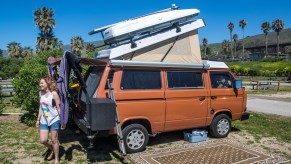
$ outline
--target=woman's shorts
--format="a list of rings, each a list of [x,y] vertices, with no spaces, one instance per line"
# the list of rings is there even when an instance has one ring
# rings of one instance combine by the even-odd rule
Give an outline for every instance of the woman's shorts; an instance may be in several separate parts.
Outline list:
[[[45,124],[40,124],[39,128],[40,126],[40,130],[47,130],[51,131],[54,130],[58,130],[60,127],[60,120],[57,121],[51,125],[49,126]]]

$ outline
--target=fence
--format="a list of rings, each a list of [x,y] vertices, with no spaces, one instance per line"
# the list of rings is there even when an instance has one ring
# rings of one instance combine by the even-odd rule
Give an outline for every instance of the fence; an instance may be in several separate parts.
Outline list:
[[[237,76],[238,79],[241,79],[247,81],[264,81],[262,80],[269,81],[286,81],[286,82],[288,81],[288,77],[273,77],[257,76]]]
[[[237,76],[237,78],[242,80],[246,83],[245,84],[252,86],[251,87],[250,89],[254,91],[263,90],[273,90],[280,91],[281,88],[286,89],[286,87],[291,87],[291,81],[287,78],[289,77],[272,77],[254,76]]]
[[[14,105],[13,96],[15,92],[14,93],[14,89],[12,85],[12,79],[7,79],[9,80],[0,80],[0,94],[3,100],[3,103],[6,105],[14,106],[12,105]]]

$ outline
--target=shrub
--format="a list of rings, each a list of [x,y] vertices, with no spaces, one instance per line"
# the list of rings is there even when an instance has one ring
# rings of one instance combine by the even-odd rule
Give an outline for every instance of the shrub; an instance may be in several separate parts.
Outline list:
[[[289,77],[291,77],[291,66],[286,66],[283,70],[283,72],[284,76]]]
[[[242,68],[241,71],[242,74],[245,75],[249,75],[250,68]]]
[[[59,57],[62,55],[62,51],[58,50],[52,50],[54,51],[44,52],[40,52],[37,57],[32,60],[26,61],[25,61],[24,65],[20,70],[13,81],[13,85],[15,89],[15,100],[17,103],[26,113],[22,118],[23,122],[30,126],[33,126],[37,117],[39,105],[39,94],[38,96],[39,91],[38,87],[40,78],[41,78],[48,75],[47,66],[47,58],[50,56]]]
[[[230,68],[232,71],[233,72],[237,75],[239,74],[240,66],[236,65],[232,65],[231,67],[230,65]]]
[[[6,79],[15,77],[15,76],[19,71],[23,65],[23,64],[25,60],[25,59],[10,58],[6,59],[8,58],[0,58],[0,76],[2,79]]]
[[[263,70],[262,72],[262,76],[268,77],[272,76],[272,71],[267,70]]]
[[[250,69],[249,71],[249,75],[252,76],[257,76],[259,74],[257,70],[254,69]]]
[[[282,68],[279,68],[275,70],[275,75],[281,77],[284,73]]]

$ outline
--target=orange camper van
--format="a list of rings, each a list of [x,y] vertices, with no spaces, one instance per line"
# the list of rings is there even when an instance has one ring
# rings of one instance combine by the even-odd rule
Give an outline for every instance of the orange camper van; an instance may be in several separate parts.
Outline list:
[[[249,118],[249,114],[246,111],[246,93],[241,80],[236,79],[230,69],[222,62],[215,62],[205,61],[201,64],[195,64],[133,61],[88,59],[81,59],[78,62],[90,65],[84,79],[86,86],[86,93],[83,91],[79,92],[79,101],[76,109],[73,110],[74,116],[74,120],[79,127],[83,131],[88,134],[95,134],[100,135],[116,133],[114,115],[115,107],[117,107],[125,144],[126,151],[130,153],[139,152],[145,149],[149,140],[149,136],[153,136],[158,133],[202,127],[209,127],[209,132],[213,137],[222,138],[227,136],[231,129],[231,122],[237,120],[245,120]],[[108,86],[108,82],[112,83],[114,90],[115,102],[111,100]]]

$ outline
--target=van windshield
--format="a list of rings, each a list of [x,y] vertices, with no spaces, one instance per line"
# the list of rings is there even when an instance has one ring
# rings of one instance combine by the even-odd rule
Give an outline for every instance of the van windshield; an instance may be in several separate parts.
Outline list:
[[[86,74],[85,79],[85,81],[87,88],[86,87],[88,95],[90,98],[95,97],[98,90],[98,88],[102,75],[104,71],[105,67],[95,66],[91,67],[90,67]],[[87,102],[86,101],[86,96],[84,92],[82,90],[81,97],[81,101]]]

